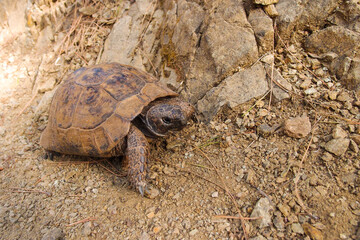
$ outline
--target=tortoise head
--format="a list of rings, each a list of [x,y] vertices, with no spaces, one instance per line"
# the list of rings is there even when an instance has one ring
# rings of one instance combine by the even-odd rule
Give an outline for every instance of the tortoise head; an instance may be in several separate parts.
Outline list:
[[[176,130],[180,130],[185,127],[194,114],[194,107],[188,103],[176,98],[167,98],[154,101],[148,109],[145,115],[145,122],[146,126],[154,135],[159,136],[165,136],[169,131]]]

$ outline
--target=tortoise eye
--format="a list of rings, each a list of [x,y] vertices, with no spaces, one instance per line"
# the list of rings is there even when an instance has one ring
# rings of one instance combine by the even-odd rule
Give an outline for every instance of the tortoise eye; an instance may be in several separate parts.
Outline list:
[[[169,125],[167,124],[171,124],[171,119],[168,117],[163,117],[162,120],[163,123]]]

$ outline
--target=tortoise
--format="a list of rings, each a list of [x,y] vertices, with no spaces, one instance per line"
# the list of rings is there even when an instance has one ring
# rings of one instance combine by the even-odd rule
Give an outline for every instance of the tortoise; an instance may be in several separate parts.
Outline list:
[[[41,136],[40,143],[51,159],[55,153],[105,158],[120,156],[125,156],[123,162],[129,181],[142,195],[149,190],[146,180],[147,170],[147,162],[149,158],[149,145],[146,137],[161,137],[166,135],[169,131],[182,129],[192,117],[194,113],[193,105],[179,99],[178,94],[160,83],[159,79],[145,72],[130,66],[117,63],[106,63],[78,69],[59,85],[55,92],[50,106],[48,123]]]

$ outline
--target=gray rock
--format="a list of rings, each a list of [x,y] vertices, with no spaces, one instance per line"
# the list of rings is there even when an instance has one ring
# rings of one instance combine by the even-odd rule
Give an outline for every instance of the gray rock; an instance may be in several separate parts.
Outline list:
[[[172,38],[172,42],[178,55],[182,56],[194,55],[199,39],[200,35],[197,31],[203,22],[204,21],[205,13],[201,6],[194,2],[190,2],[182,0],[178,1],[177,16],[181,16],[176,19],[176,23],[174,27]],[[163,43],[167,44],[168,42]]]
[[[354,50],[359,48],[360,34],[357,33],[340,26],[332,26],[323,29],[319,31],[315,32],[309,36],[305,42],[305,49],[311,53],[320,54],[331,52],[338,54],[339,56],[343,55],[352,56]]]
[[[360,88],[360,58],[353,58],[355,59],[351,59],[351,61],[350,66],[348,70],[343,76],[341,79],[341,80],[345,86],[346,86],[350,89],[359,90]]]
[[[159,21],[162,20],[161,14],[154,14],[152,21],[149,27],[153,33],[145,39],[143,36],[144,44],[143,42],[144,49],[142,50],[145,54],[141,55],[135,51],[137,49],[143,29],[144,24],[142,24],[143,15],[147,14],[151,14],[152,9],[150,1],[139,0],[132,4],[127,14],[124,14],[114,25],[105,43],[103,53],[99,62],[117,62],[125,64],[130,64],[145,71],[144,64],[147,61],[145,56],[143,59],[142,55],[147,55],[146,56],[151,55],[151,49],[154,43],[154,37],[160,26]]]
[[[284,127],[284,131],[288,136],[296,138],[301,138],[305,137],[310,133],[311,129],[311,124],[308,117],[304,115],[305,116],[300,117],[292,118],[285,120]]]
[[[295,2],[292,0],[283,0],[276,4],[276,8],[279,13],[277,20],[278,29],[281,36],[284,40],[289,38],[296,30],[302,30],[309,29],[315,31],[325,24],[325,22],[328,18],[340,4],[338,1],[334,0],[309,1],[303,2]]]
[[[251,10],[248,17],[248,20],[252,27],[254,31],[257,43],[258,44],[259,54],[262,55],[268,52],[272,51],[272,50],[274,46],[274,35],[273,22],[271,18],[265,14],[263,10],[261,8],[258,8]]]
[[[50,230],[42,237],[42,240],[61,240],[65,239],[65,235],[61,229],[58,228],[54,228]]]
[[[332,136],[334,139],[339,138],[344,138],[348,137],[348,133],[343,129],[342,130],[341,126],[338,125],[333,129]]]
[[[281,101],[281,100],[290,98],[289,92],[293,91],[292,90],[292,86],[288,81],[283,78],[279,71],[275,68],[272,69],[271,65],[267,64],[264,64],[265,68],[269,81],[274,81],[273,86],[273,95],[275,100],[277,101]]]
[[[333,139],[326,143],[324,147],[327,151],[336,155],[336,156],[340,156],[345,153],[349,146],[350,140],[346,138],[336,138],[338,139]]]
[[[204,38],[209,48],[211,56],[215,64],[216,70],[218,75],[223,76],[227,75],[231,71],[232,71],[238,66],[247,66],[256,61],[258,57],[258,51],[254,33],[246,19],[245,12],[240,3],[229,1],[221,3],[217,12],[213,17],[215,18],[210,22],[206,32]]]
[[[291,229],[294,233],[303,234],[304,234],[304,232],[303,228],[300,223],[294,223],[291,225]]]
[[[349,148],[356,153],[360,152],[359,151],[359,147],[356,143],[356,142],[351,139],[350,140]]]
[[[153,199],[157,197],[160,193],[160,191],[156,188],[155,187],[151,187],[149,191],[145,193],[145,196],[148,198]]]
[[[318,92],[317,89],[312,87],[312,88],[307,89],[303,92],[307,95],[310,95]]]
[[[263,95],[268,89],[268,84],[265,78],[265,72],[263,67],[261,63],[257,63],[252,67],[238,72],[231,76],[227,78],[218,86],[212,89],[198,102],[197,106],[199,111],[202,115],[203,119],[211,119],[218,111],[222,106],[226,105],[233,108],[249,100],[254,97]]]
[[[216,198],[219,196],[219,193],[216,191],[212,193],[211,196],[211,197]]]
[[[273,207],[270,202],[267,198],[261,198],[256,204],[251,214],[251,217],[260,217],[262,218],[253,221],[254,225],[260,228],[263,228],[269,226],[271,223],[271,219],[272,215]]]
[[[280,231],[284,231],[285,229],[285,223],[283,217],[282,217],[280,212],[278,210],[276,213],[275,211],[275,216],[273,220],[273,223],[277,230]]]

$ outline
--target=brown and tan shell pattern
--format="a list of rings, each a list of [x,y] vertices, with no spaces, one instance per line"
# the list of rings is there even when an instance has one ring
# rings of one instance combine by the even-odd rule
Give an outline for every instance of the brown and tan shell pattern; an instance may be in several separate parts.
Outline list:
[[[158,98],[168,96],[177,96],[177,94],[161,84],[158,79],[147,73],[139,70],[133,67],[116,63],[108,63],[79,69],[69,76],[58,88],[55,93],[50,107],[48,124],[41,136],[40,143],[46,150],[69,154],[89,156],[106,157],[111,156],[111,150],[118,144],[119,144],[128,133],[131,122],[142,110],[147,104]]]

